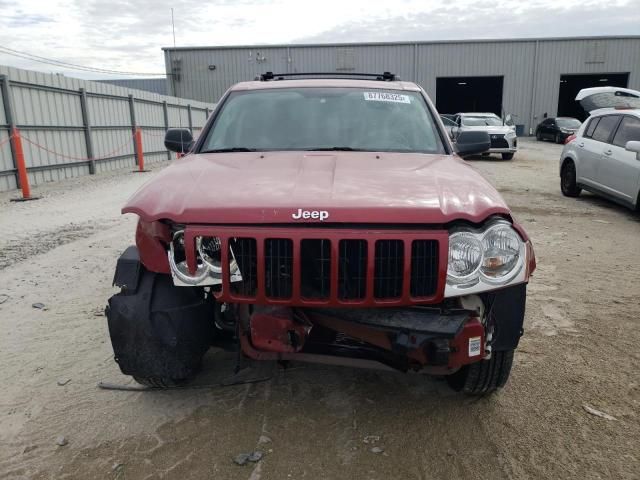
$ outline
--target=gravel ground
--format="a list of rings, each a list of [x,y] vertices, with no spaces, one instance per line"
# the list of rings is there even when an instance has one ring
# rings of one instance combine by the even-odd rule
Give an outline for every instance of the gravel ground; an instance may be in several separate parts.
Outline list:
[[[504,479],[517,478],[637,479],[640,468],[640,357],[637,313],[640,295],[640,216],[587,193],[575,200],[561,197],[557,175],[560,146],[524,140],[513,162],[484,157],[470,162],[498,187],[534,241],[539,266],[529,287],[525,332],[507,388],[495,396],[477,399],[452,394],[443,382],[418,376],[298,364],[284,371],[270,364],[248,365],[240,378],[268,380],[253,384],[163,392],[102,391],[95,387],[98,381],[128,383],[113,361],[103,310],[107,298],[115,291],[110,285],[117,256],[133,239],[135,218],[118,214],[126,198],[156,171],[142,175],[123,173],[78,179],[35,189],[44,198],[36,202],[8,203],[12,195],[0,194],[0,363],[3,381],[0,393],[0,478],[144,479],[149,478],[299,479],[458,478]],[[210,350],[197,385],[217,384],[233,375],[234,355]],[[240,467],[231,462],[236,455],[258,449],[264,452],[263,460]],[[588,413],[585,406],[615,417],[610,420]]]

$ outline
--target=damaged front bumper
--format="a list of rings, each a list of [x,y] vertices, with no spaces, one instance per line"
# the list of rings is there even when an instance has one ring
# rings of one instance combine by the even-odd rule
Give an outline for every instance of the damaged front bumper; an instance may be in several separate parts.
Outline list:
[[[239,306],[240,338],[243,354],[257,360],[293,360],[368,367],[385,367],[397,370],[444,374],[451,373],[468,364],[490,358],[491,352],[516,349],[521,334],[524,315],[525,284],[478,296],[483,305],[489,305],[490,309],[447,308],[442,307],[376,308],[351,309],[347,308],[321,308],[257,307],[251,312],[244,306]]]

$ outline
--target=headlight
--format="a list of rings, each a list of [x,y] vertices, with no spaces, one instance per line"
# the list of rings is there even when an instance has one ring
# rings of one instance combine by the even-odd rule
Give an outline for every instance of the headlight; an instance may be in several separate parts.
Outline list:
[[[169,264],[174,278],[187,285],[196,285],[206,280],[209,274],[209,268],[201,262],[198,262],[197,268],[195,274],[190,273],[186,263],[186,260],[176,261],[177,254],[177,250],[182,250],[180,257],[184,257],[184,231],[180,230],[175,233],[171,242],[170,241],[168,256]]]
[[[481,275],[487,280],[491,282],[499,282],[507,280],[514,271],[520,259],[522,242],[517,234],[510,226],[504,225],[499,225],[489,229],[484,235],[482,242],[482,264],[480,268]]]
[[[507,221],[497,221],[484,230],[465,230],[452,233],[449,239],[449,249],[447,275],[447,284],[445,290],[445,296],[449,297],[481,292],[512,283],[518,283],[525,280],[526,251],[525,244],[517,233]]]
[[[196,254],[197,266],[196,271],[193,275],[189,270],[186,262],[184,248],[191,248],[184,245],[184,231],[180,230],[174,233],[173,239],[169,246],[168,257],[170,267],[175,286],[205,286],[218,285],[222,283],[222,273],[221,253],[222,243],[219,237],[196,237]],[[229,249],[229,282],[243,281],[240,270],[232,250]]]
[[[510,130],[506,135],[505,133],[505,137],[515,137],[516,135],[516,134],[515,130]]]
[[[453,283],[460,284],[474,277],[481,265],[482,255],[482,244],[476,236],[467,232],[459,232],[451,235],[449,241],[449,250],[447,275],[449,280]]]

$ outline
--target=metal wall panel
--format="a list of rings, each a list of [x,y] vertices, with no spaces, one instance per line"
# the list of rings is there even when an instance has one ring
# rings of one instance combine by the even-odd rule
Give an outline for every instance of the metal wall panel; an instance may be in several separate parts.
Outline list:
[[[162,95],[168,95],[168,80],[165,78],[142,78],[140,79],[117,79],[97,80],[98,83],[105,83],[127,88],[147,91]]]
[[[145,102],[135,102],[135,115],[136,121],[139,126],[153,126],[164,127],[164,118],[163,107],[161,104],[157,104]]]
[[[178,95],[203,101],[217,101],[229,86],[241,81],[253,80],[255,76],[265,72],[373,72],[392,71],[405,80],[414,81],[424,87],[435,103],[437,78],[450,76],[503,76],[503,106],[505,111],[514,114],[516,123],[525,125],[525,130],[536,124],[544,112],[555,116],[557,108],[560,74],[572,73],[629,72],[629,88],[640,89],[640,37],[601,37],[566,39],[481,40],[470,41],[358,44],[287,45],[224,47],[204,47],[165,49],[165,63],[168,73],[178,60],[179,74],[169,85]]]
[[[10,102],[14,122],[21,132],[29,179],[32,185],[88,174],[89,170],[87,136],[91,142],[96,173],[121,168],[131,168],[135,165],[130,96],[133,96],[133,111],[136,124],[143,129],[143,146],[146,162],[151,163],[170,158],[163,145],[165,122],[163,102],[167,102],[170,121],[188,126],[188,110],[191,106],[194,130],[202,127],[206,120],[206,109],[213,110],[213,105],[201,102],[159,95],[154,93],[60,76],[0,66],[0,76],[8,77]],[[0,192],[16,188],[16,173],[9,143],[0,146]],[[9,136],[5,107],[0,97],[0,143]],[[88,136],[83,115],[81,88],[86,92],[86,105],[90,131]]]
[[[178,107],[174,106],[168,107],[168,111],[169,125],[170,128],[178,128],[176,127],[188,128],[189,124],[188,112],[185,104],[184,108],[183,106]]]

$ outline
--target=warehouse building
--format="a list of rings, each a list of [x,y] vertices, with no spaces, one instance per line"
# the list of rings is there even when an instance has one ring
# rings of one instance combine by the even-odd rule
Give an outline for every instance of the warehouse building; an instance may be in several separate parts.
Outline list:
[[[608,85],[640,89],[640,36],[617,37],[545,38],[535,39],[339,44],[164,48],[170,95],[215,103],[228,87],[240,81],[252,80],[261,73],[332,72],[340,73],[389,71],[399,75],[404,80],[415,81],[427,91],[441,113],[455,113],[461,111],[491,111],[497,114],[511,113],[520,133],[529,133],[544,116],[585,116],[573,98],[581,88]]]

